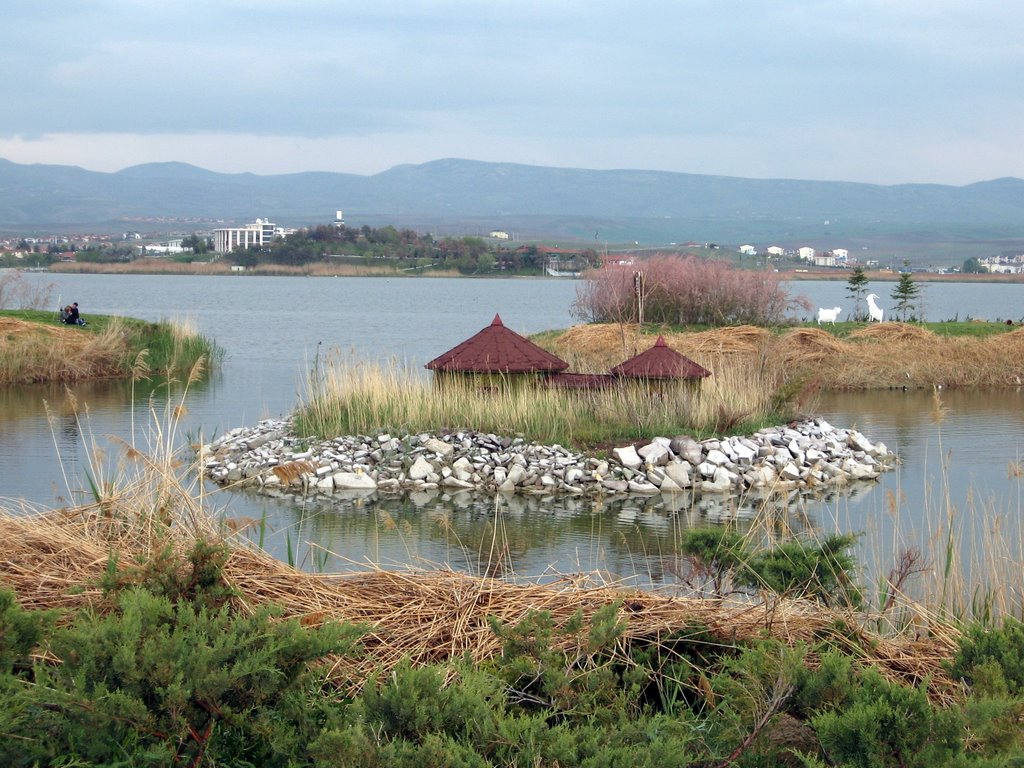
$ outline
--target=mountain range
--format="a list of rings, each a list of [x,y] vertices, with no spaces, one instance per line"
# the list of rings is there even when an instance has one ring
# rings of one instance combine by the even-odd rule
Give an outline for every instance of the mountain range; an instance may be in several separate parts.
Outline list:
[[[13,233],[51,229],[195,231],[222,223],[247,222],[262,216],[287,227],[332,222],[336,210],[343,209],[347,223],[354,226],[391,224],[435,232],[474,234],[501,228],[523,239],[548,237],[608,242],[667,243],[671,241],[812,241],[823,238],[893,238],[921,242],[1013,242],[1024,239],[1024,179],[1004,178],[960,186],[929,184],[878,185],[855,182],[744,178],[642,170],[590,170],[449,159],[395,167],[375,175],[317,172],[271,175],[218,173],[178,162],[144,164],[108,174],[70,166],[17,164],[0,158],[0,232]]]

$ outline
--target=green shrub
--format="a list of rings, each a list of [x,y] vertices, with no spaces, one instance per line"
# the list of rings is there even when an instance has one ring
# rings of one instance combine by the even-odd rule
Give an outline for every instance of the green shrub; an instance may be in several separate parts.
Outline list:
[[[100,584],[106,595],[114,600],[125,590],[139,588],[157,596],[163,596],[173,603],[186,602],[212,609],[220,608],[235,594],[223,578],[223,567],[230,553],[226,546],[198,540],[182,559],[170,544],[152,554],[144,561],[121,566],[116,556],[112,555]]]
[[[17,602],[13,593],[5,589],[0,589],[0,674],[10,674],[16,667],[23,668],[29,665],[29,654],[39,643],[51,620],[51,614],[40,612],[32,613],[24,610]]]
[[[213,610],[134,589],[121,594],[116,611],[104,617],[84,612],[71,626],[55,630],[48,645],[61,664],[36,667],[34,684],[10,686],[8,704],[33,716],[23,735],[27,742],[0,738],[0,765],[50,764],[59,758],[74,758],[92,764],[124,763],[136,765],[209,764],[283,765],[323,726],[328,710],[309,698],[317,685],[309,664],[327,654],[350,652],[357,634],[355,629],[332,626],[306,630],[294,622],[273,621],[266,611],[253,616],[235,616],[225,607]]]
[[[857,538],[853,534],[829,536],[820,543],[799,540],[787,541],[771,549],[754,550],[740,533],[728,528],[719,527],[687,530],[682,534],[679,544],[680,552],[690,558],[696,576],[714,595],[724,595],[740,587],[814,599],[827,605],[860,605],[861,595],[854,581],[854,558],[847,552]]]
[[[997,666],[1005,686],[1006,693],[1013,696],[1024,695],[1024,623],[1012,618],[1007,618],[1001,627],[988,629],[979,625],[972,625],[964,635],[951,666],[951,671],[954,676],[972,684],[979,666],[992,662]]]
[[[963,721],[955,709],[941,709],[931,704],[923,687],[911,688],[886,681],[874,668],[863,671],[847,705],[840,709],[828,709],[810,719],[830,765],[872,768],[891,766],[930,768],[954,764],[962,754]]]
[[[778,594],[811,597],[827,605],[847,605],[859,607],[861,603],[861,594],[854,581],[855,560],[848,552],[857,539],[853,534],[839,535],[830,535],[819,544],[798,540],[787,541],[772,549],[757,552],[750,557],[741,573],[740,581],[747,586],[769,590]]]

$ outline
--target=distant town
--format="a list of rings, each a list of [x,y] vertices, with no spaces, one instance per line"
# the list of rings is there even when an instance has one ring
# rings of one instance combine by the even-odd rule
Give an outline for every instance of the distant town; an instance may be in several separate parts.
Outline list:
[[[842,270],[858,267],[880,271],[993,274],[1006,275],[1024,274],[1024,253],[972,257],[957,265],[920,267],[904,260],[874,258],[839,246],[824,250],[805,245],[793,247],[745,243],[735,246],[710,242],[689,242],[641,247],[639,242],[611,247],[577,247],[519,242],[514,234],[497,228],[476,235],[440,238],[390,226],[377,228],[346,226],[342,210],[336,210],[333,220],[308,228],[282,228],[268,218],[256,218],[250,223],[212,228],[172,238],[126,230],[120,234],[60,234],[0,239],[0,268],[45,267],[55,263],[128,262],[143,259],[171,259],[178,262],[219,261],[230,263],[236,272],[267,264],[300,265],[315,261],[398,261],[403,269],[452,268],[467,274],[512,273],[576,276],[584,269],[604,263],[632,264],[649,254],[676,252],[731,259],[741,266],[800,272]]]

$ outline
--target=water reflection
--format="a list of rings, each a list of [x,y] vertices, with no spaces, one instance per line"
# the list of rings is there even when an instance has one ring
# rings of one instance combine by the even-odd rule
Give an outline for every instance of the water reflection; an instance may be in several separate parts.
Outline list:
[[[25,496],[18,491],[26,484],[46,478],[49,494],[37,493],[28,501],[60,505],[80,503],[89,497],[89,479],[111,474],[120,451],[111,449],[111,441],[133,444],[144,450],[149,450],[155,418],[167,424],[166,415],[181,404],[181,385],[154,379],[134,382],[126,381],[79,382],[65,385],[53,383],[0,387],[0,416],[3,472],[0,497]],[[200,397],[210,385],[209,379],[191,384],[190,393]]]
[[[357,570],[369,564],[387,568],[450,568],[478,575],[547,581],[573,574],[598,576],[605,581],[652,587],[679,586],[681,532],[710,525],[731,525],[764,544],[801,534],[823,532],[815,510],[840,499],[849,500],[872,492],[877,483],[866,481],[808,496],[794,491],[782,493],[754,493],[739,497],[711,494],[681,493],[600,498],[423,491],[397,496],[382,496],[373,491],[336,493],[329,497],[306,498],[281,494],[277,499],[249,492],[240,493],[250,514],[234,519],[233,528],[246,527],[246,535],[279,557],[306,568],[333,571]]]

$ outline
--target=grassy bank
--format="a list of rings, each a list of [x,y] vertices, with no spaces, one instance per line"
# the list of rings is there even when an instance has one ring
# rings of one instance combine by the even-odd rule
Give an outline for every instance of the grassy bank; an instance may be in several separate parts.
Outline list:
[[[533,340],[570,363],[571,370],[601,372],[652,346],[658,334],[663,335],[670,346],[717,374],[720,367],[741,364],[763,366],[765,380],[790,389],[806,386],[830,390],[935,387],[995,387],[1020,386],[1024,380],[1024,328],[993,323],[938,323],[921,325],[891,322],[876,324],[841,323],[827,329],[815,325],[773,330],[749,326],[694,331],[612,324],[579,325],[566,330],[536,335]]]
[[[125,378],[151,374],[173,377],[190,376],[198,364],[207,367],[219,361],[223,353],[215,343],[199,334],[195,329],[171,322],[152,323],[134,319],[100,315],[87,315],[87,326],[67,326],[58,322],[54,312],[34,310],[1,310],[0,318],[0,384]]]

